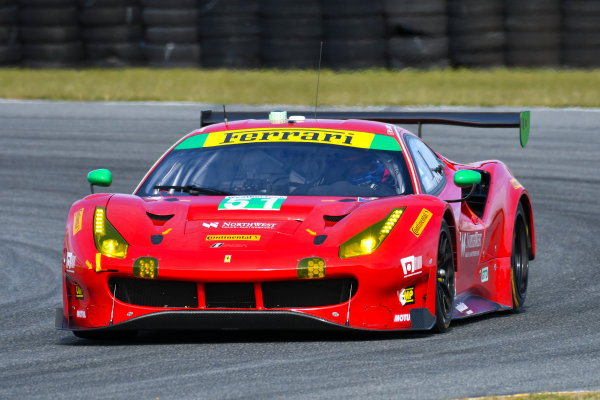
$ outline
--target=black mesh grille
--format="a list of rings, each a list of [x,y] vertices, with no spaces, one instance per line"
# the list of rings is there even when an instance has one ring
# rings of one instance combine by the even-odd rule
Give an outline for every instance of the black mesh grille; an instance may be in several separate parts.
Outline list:
[[[347,278],[341,279],[306,280],[288,281],[268,282],[262,283],[263,301],[265,308],[289,308],[318,307],[339,304],[348,300],[351,292],[352,297],[357,291],[358,283],[355,279]]]
[[[204,285],[205,293],[206,308],[256,308],[256,303],[253,283],[207,283]]]
[[[115,297],[119,300],[126,303],[135,305],[153,307],[178,308],[198,308],[197,286],[196,282],[153,280],[129,278],[111,278],[109,281],[109,288],[111,293],[115,293]]]

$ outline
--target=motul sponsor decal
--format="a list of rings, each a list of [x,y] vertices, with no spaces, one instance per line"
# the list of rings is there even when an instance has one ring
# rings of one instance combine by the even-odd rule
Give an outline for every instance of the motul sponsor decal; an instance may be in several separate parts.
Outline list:
[[[480,232],[474,232],[470,233],[466,232],[460,232],[461,248],[461,257],[472,257],[479,256],[482,242],[482,238],[483,234]]]
[[[395,323],[404,322],[409,322],[411,321],[409,312],[404,314],[395,314],[394,317],[394,321]]]
[[[401,259],[401,263],[405,277],[408,277],[420,274],[422,267],[422,256],[410,256]]]

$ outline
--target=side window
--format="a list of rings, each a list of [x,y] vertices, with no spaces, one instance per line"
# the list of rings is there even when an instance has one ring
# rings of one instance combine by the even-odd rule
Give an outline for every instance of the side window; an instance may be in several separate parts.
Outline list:
[[[406,135],[405,137],[407,140],[407,145],[418,174],[424,192],[430,194],[437,192],[442,188],[445,182],[445,177],[443,171],[443,165],[436,155],[422,141],[415,137]]]

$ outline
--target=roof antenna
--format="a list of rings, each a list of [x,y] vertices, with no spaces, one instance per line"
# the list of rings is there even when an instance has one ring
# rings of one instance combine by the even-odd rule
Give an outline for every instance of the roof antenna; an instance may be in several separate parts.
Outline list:
[[[315,111],[314,116],[315,114],[315,121],[317,118],[318,96],[319,92],[320,74],[321,68],[321,64],[323,45],[323,41],[321,41],[320,44],[320,49],[318,67],[318,75],[316,93],[315,107]]]
[[[223,106],[224,118],[224,122],[227,128],[228,128],[228,123],[226,111],[226,107],[224,103]]]

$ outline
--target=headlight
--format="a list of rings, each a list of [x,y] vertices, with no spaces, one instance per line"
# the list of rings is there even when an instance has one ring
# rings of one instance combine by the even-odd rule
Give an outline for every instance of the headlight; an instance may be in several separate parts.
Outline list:
[[[395,208],[386,217],[375,224],[362,231],[345,242],[340,246],[339,253],[339,258],[347,258],[370,254],[374,252],[382,243],[393,228],[403,213],[405,208]]]
[[[97,250],[106,256],[117,258],[125,258],[127,254],[128,244],[121,235],[106,218],[106,211],[105,207],[96,207],[94,215],[94,239]]]

